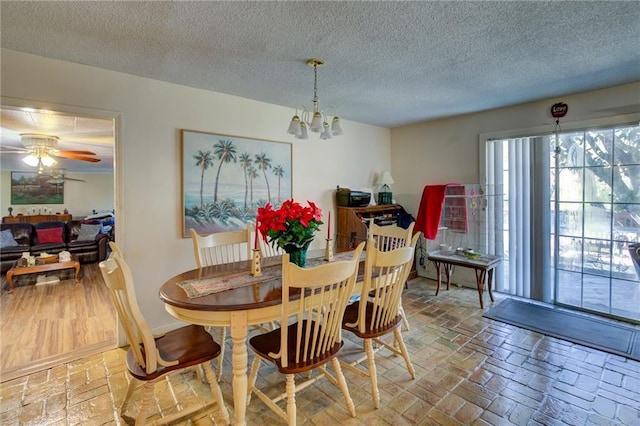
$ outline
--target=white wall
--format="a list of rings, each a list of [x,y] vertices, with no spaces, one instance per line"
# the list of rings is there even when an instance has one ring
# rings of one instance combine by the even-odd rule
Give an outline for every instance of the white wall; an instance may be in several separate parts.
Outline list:
[[[175,322],[164,310],[157,294],[160,286],[166,279],[195,266],[190,240],[181,238],[180,129],[186,129],[289,142],[293,143],[294,199],[315,201],[323,210],[333,208],[333,195],[336,185],[346,183],[370,187],[375,174],[390,167],[390,129],[344,121],[345,135],[326,142],[312,136],[306,141],[296,140],[285,132],[293,109],[81,65],[2,49],[1,86],[4,103],[46,106],[58,111],[88,109],[110,112],[120,118],[117,151],[116,190],[117,240],[124,250],[125,257],[131,266],[141,307],[153,328],[162,329]],[[323,239],[317,238],[313,248],[322,247]]]
[[[54,213],[58,212],[62,213],[65,207],[74,218],[88,215],[92,213],[92,210],[113,210],[115,206],[114,201],[114,179],[113,174],[103,174],[71,173],[67,176],[86,181],[84,182],[67,180],[64,184],[64,203],[56,205],[43,205],[52,209]],[[13,216],[19,213],[26,214],[26,208],[39,207],[36,205],[17,205],[11,204],[11,192],[10,187],[11,171],[7,170],[0,170],[0,210],[3,216],[8,215],[8,206],[13,207]]]

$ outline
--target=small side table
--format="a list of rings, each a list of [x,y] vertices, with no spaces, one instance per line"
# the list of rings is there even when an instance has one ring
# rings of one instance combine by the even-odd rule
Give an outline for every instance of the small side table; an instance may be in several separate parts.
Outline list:
[[[446,278],[446,290],[450,289],[451,276],[453,272],[454,266],[459,266],[474,269],[476,276],[476,281],[479,297],[480,307],[484,309],[483,294],[486,280],[490,299],[493,303],[492,286],[493,276],[495,268],[499,265],[501,258],[497,256],[483,255],[475,259],[470,259],[465,256],[452,251],[437,251],[428,254],[428,260],[432,261],[436,269],[438,280],[436,295],[438,295],[442,282],[441,271],[444,271]]]

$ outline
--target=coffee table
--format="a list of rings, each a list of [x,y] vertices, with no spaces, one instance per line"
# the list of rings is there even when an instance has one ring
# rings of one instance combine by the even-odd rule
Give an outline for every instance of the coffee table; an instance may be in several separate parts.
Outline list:
[[[56,259],[54,262],[41,264],[22,266],[19,265],[17,260],[15,265],[7,271],[6,277],[10,288],[8,293],[12,293],[14,288],[13,277],[16,276],[30,274],[35,274],[45,272],[75,268],[75,282],[78,283],[79,279],[80,264],[76,257],[72,256],[71,261],[59,262],[56,255]]]

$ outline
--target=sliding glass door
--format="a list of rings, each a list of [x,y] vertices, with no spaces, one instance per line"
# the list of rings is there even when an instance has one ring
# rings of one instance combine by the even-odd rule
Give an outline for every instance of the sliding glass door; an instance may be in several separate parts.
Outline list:
[[[487,178],[489,184],[501,184],[505,189],[504,222],[501,226],[505,241],[504,268],[499,280],[498,289],[512,294],[633,321],[640,322],[640,281],[628,248],[629,244],[640,241],[640,127],[635,125],[559,133],[556,142],[556,134],[487,141]]]

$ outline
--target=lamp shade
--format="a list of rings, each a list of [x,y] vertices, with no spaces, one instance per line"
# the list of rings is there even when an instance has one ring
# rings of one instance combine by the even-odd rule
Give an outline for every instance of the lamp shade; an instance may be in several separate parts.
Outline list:
[[[48,155],[44,154],[41,158],[41,160],[42,164],[46,167],[50,167],[56,164],[57,162],[56,160]]]
[[[30,155],[25,156],[22,160],[24,163],[32,167],[34,167],[38,166],[39,160],[37,156],[33,154],[28,154]]]
[[[380,176],[377,183],[380,185],[389,185],[394,184],[394,180],[389,171],[383,171]]]

